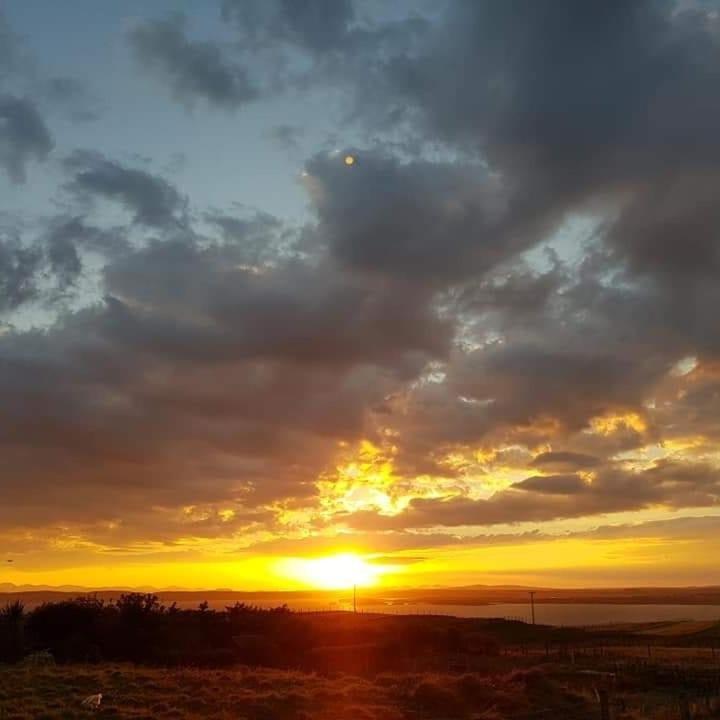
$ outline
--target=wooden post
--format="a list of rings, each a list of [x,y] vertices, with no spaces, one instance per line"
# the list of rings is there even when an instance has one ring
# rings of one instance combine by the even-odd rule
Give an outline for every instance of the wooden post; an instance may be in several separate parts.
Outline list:
[[[688,698],[686,694],[681,694],[679,698],[680,720],[692,720],[691,716],[689,703]]]
[[[609,694],[607,689],[603,688],[599,688],[596,692],[600,705],[600,714],[601,720],[610,720],[610,711]]]

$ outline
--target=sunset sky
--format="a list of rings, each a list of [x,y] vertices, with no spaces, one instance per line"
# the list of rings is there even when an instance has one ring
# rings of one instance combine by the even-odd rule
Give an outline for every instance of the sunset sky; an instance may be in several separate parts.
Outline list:
[[[0,0],[0,588],[5,584],[271,589],[375,583],[408,586],[518,583],[561,586],[720,585],[720,3],[713,0],[397,0],[122,0]]]

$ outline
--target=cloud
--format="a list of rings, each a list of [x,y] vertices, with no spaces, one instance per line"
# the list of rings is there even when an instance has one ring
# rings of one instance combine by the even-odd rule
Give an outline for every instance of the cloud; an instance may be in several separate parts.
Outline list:
[[[320,53],[342,48],[347,39],[348,29],[355,15],[352,0],[266,0],[245,2],[244,0],[225,0],[222,7],[224,19],[233,21],[244,34],[257,43],[286,42],[310,51]]]
[[[391,556],[378,556],[371,558],[371,563],[379,565],[410,565],[422,562],[428,559],[427,557],[419,556]]]
[[[642,278],[648,306],[635,312],[649,312],[658,299],[672,311],[669,319],[673,326],[696,307],[716,301],[710,282],[694,283],[714,272],[717,262],[717,214],[710,190],[716,183],[720,146],[715,129],[720,118],[720,103],[714,90],[718,77],[720,47],[712,9],[702,6],[683,8],[671,2],[604,3],[588,12],[569,1],[517,2],[499,4],[490,2],[452,3],[430,27],[425,41],[413,51],[402,50],[366,67],[373,77],[374,94],[365,83],[357,91],[363,95],[358,118],[382,108],[383,117],[392,119],[394,106],[398,119],[390,126],[421,141],[440,140],[466,156],[479,155],[490,175],[500,180],[505,206],[499,228],[512,238],[524,227],[526,248],[545,240],[555,224],[572,213],[608,212],[601,240],[606,241],[618,262],[606,264],[606,271],[628,272]],[[488,228],[474,218],[474,240]],[[477,78],[470,89],[465,78]],[[696,336],[709,335],[704,326]]]
[[[142,170],[126,167],[105,157],[101,153],[86,151],[76,151],[63,161],[65,171],[72,176],[67,188],[79,197],[86,198],[100,197],[117,202],[133,213],[135,222],[149,226],[162,227],[177,227],[181,222],[186,203],[176,188],[164,179]]]
[[[37,221],[40,232],[3,236],[0,246],[0,309],[8,313],[79,287],[91,271],[99,292],[70,308],[58,303],[54,322],[42,330],[3,328],[0,338],[0,446],[7,480],[0,488],[0,518],[14,527],[73,526],[109,545],[179,537],[236,536],[264,551],[288,552],[301,525],[339,534],[306,541],[307,547],[332,551],[342,535],[379,553],[464,542],[463,529],[584,517],[589,526],[605,514],[655,508],[714,507],[719,495],[714,447],[720,435],[720,342],[714,308],[720,306],[717,188],[720,164],[717,27],[702,6],[682,10],[672,3],[611,1],[581,8],[569,0],[447,3],[428,14],[389,19],[343,2],[227,2],[223,10],[239,44],[193,40],[183,17],[139,22],[127,36],[134,53],[184,102],[234,109],[292,87],[298,100],[339,91],[351,105],[350,140],[307,159],[301,181],[309,199],[307,223],[295,227],[268,215],[195,207],[168,179],[93,151],[75,151],[62,164],[67,177],[61,215]],[[48,156],[52,141],[33,101],[6,94],[0,102],[0,165],[16,182],[31,162]],[[296,126],[275,124],[268,134],[286,147],[297,142]],[[377,463],[351,457],[364,439],[377,448]],[[53,90],[74,102],[79,86],[59,80]],[[122,226],[103,201],[130,214]],[[678,362],[693,357],[693,369],[678,374]],[[154,529],[148,506],[163,516]]]
[[[720,475],[715,467],[702,464],[661,463],[645,471],[632,473],[614,468],[604,469],[589,483],[574,475],[531,477],[506,490],[498,492],[488,499],[476,500],[461,496],[436,499],[416,498],[405,511],[395,516],[385,516],[371,512],[360,512],[343,518],[348,525],[363,530],[404,530],[464,526],[483,527],[524,522],[546,522],[559,519],[574,518],[663,506],[678,508],[717,505],[720,500]]]
[[[0,313],[11,310],[36,297],[38,290],[37,286],[38,274],[42,261],[42,256],[36,247],[26,247],[22,245],[18,238],[11,237],[7,238],[0,237]]]
[[[269,138],[279,147],[288,150],[294,150],[298,149],[300,140],[304,134],[304,129],[293,125],[285,124],[282,124],[271,127],[268,133]]]
[[[114,258],[125,255],[131,250],[131,246],[126,237],[123,228],[105,229],[91,225],[83,215],[62,215],[52,219],[49,223],[45,241],[50,246],[58,246],[63,249],[66,254],[80,256],[86,252],[92,252],[110,258]],[[70,265],[77,264],[71,260]]]
[[[5,520],[38,526],[48,523],[108,523],[119,516],[129,523],[150,504],[167,510],[190,505],[238,505],[251,509],[316,494],[315,480],[338,453],[338,444],[373,434],[372,408],[397,386],[416,376],[430,359],[447,353],[451,328],[434,313],[426,295],[401,283],[351,276],[335,266],[278,256],[262,268],[248,263],[246,242],[263,235],[271,247],[282,227],[272,217],[233,225],[232,239],[219,240],[188,233],[135,246],[127,242],[111,248],[101,277],[105,300],[67,314],[47,331],[16,331],[0,336],[3,401],[0,446],[6,450],[8,480],[0,490],[2,507],[15,509]],[[90,249],[104,252],[113,238],[78,217],[59,218],[46,233],[49,262],[60,278],[74,279],[80,254]],[[132,206],[137,196],[124,188],[138,176],[99,160],[100,188]],[[78,171],[82,188],[96,187],[95,175]],[[73,479],[58,485],[61,476]]]
[[[192,41],[187,37],[185,17],[177,15],[165,20],[147,21],[136,26],[128,32],[128,40],[139,61],[152,69],[168,82],[174,95],[178,100],[191,104],[197,98],[203,98],[209,105],[227,109],[235,109],[258,98],[258,91],[251,80],[246,69],[231,61],[219,46],[211,42]]]
[[[306,183],[319,220],[318,233],[339,261],[354,269],[406,277],[414,281],[435,285],[452,284],[487,271],[527,246],[527,239],[517,227],[515,237],[509,236],[504,225],[506,218],[501,190],[497,188],[482,167],[452,163],[421,161],[401,162],[393,155],[380,151],[355,151],[349,149],[337,155],[317,155],[306,164]],[[341,159],[349,153],[357,159],[350,168]]]
[[[581,428],[592,417],[617,409],[634,408],[639,405],[646,389],[668,369],[663,365],[656,367],[651,362],[635,364],[634,359],[604,353],[595,346],[591,352],[580,347],[581,338],[577,338],[578,346],[551,347],[533,344],[499,344],[471,353],[457,369],[452,381],[460,394],[482,403],[488,402],[486,414],[490,420],[521,424],[546,415],[569,427]]]
[[[0,313],[7,316],[31,303],[41,303],[49,306],[75,288],[84,270],[83,251],[89,250],[111,254],[107,235],[98,229],[85,225],[80,218],[51,219],[39,235],[29,236],[17,228],[9,228],[0,233]]]
[[[82,271],[82,261],[75,244],[69,234],[59,231],[50,234],[48,238],[48,257],[51,269],[58,279],[60,287],[64,288],[73,285]]]
[[[577,475],[546,475],[541,476],[533,476],[513,485],[514,488],[527,491],[552,495],[573,495],[581,493],[587,490],[588,486],[587,482]]]
[[[587,455],[580,453],[557,451],[551,451],[538,454],[532,461],[532,465],[546,471],[556,472],[580,470],[586,468],[591,468],[599,464],[599,459],[593,456]]]
[[[193,315],[204,322],[186,325],[185,333],[195,327],[202,344],[189,343],[188,351],[207,355],[230,353],[243,357],[281,357],[296,363],[346,367],[356,363],[375,363],[399,369],[413,368],[420,360],[445,354],[450,340],[450,327],[433,314],[424,295],[401,284],[358,279],[338,271],[330,265],[312,266],[299,262],[280,262],[263,273],[242,267],[247,261],[245,244],[211,246],[204,250],[190,238],[176,241],[157,242],[110,265],[105,271],[108,291],[116,297],[128,299],[159,312],[145,316],[132,313],[134,331],[141,332],[147,323],[148,337],[140,336],[138,342],[151,341],[151,335],[160,329],[164,312]],[[269,237],[276,225],[268,223],[265,238]],[[245,237],[252,237],[253,227],[248,225]]]
[[[46,159],[53,147],[53,143],[49,130],[34,103],[29,99],[0,94],[0,165],[13,182],[20,183],[25,182],[27,166],[31,160],[41,162]]]
[[[453,142],[466,142],[484,147],[492,164],[527,173],[531,162],[559,188],[570,194],[592,183],[637,170],[657,170],[667,161],[713,163],[699,151],[701,145],[716,145],[712,128],[720,106],[711,89],[715,81],[717,50],[710,16],[706,11],[674,12],[674,4],[643,0],[630,6],[618,0],[602,4],[587,12],[570,0],[531,2],[520,0],[500,5],[492,2],[452,3],[436,28],[435,37],[417,55],[396,57],[386,69],[398,102],[409,102],[420,112],[425,127]],[[468,74],[479,79],[469,93],[463,83]]]

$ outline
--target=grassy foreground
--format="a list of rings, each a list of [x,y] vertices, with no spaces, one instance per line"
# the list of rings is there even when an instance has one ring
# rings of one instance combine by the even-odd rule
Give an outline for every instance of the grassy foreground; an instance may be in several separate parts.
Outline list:
[[[216,670],[168,670],[141,668],[128,665],[101,665],[97,666],[0,667],[0,719],[5,720],[54,720],[89,717],[182,720],[202,719],[265,720],[399,720],[406,718],[475,718],[485,720],[537,717],[537,710],[544,710],[548,716],[568,720],[592,717],[588,699],[561,689],[538,673],[519,671],[503,676],[400,674],[377,675],[373,680],[347,675],[325,677],[314,674],[254,669]],[[83,708],[81,703],[85,696],[103,692],[103,702],[97,711]]]

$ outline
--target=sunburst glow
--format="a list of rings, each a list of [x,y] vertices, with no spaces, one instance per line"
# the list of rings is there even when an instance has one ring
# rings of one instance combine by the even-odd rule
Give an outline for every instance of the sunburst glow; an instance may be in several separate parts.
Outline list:
[[[346,589],[354,585],[363,586],[375,585],[382,571],[382,567],[373,565],[354,553],[343,553],[331,556],[316,558],[298,558],[288,559],[284,564],[282,572],[292,579],[312,587],[320,589]]]

